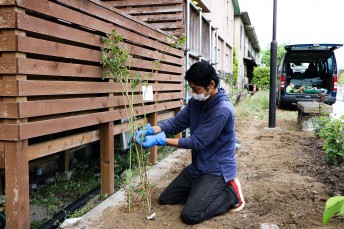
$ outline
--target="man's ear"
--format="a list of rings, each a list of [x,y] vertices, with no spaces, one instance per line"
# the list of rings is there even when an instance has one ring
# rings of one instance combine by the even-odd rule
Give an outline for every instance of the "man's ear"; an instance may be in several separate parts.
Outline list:
[[[215,84],[214,80],[211,80],[210,85],[209,83],[209,88],[214,89],[215,88]]]

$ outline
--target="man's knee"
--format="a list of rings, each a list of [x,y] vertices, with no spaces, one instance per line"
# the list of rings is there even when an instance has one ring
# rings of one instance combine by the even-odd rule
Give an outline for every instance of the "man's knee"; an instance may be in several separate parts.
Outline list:
[[[204,217],[204,213],[199,213],[191,212],[183,210],[180,216],[182,220],[184,223],[192,225],[193,224],[197,224],[203,222],[205,220]]]

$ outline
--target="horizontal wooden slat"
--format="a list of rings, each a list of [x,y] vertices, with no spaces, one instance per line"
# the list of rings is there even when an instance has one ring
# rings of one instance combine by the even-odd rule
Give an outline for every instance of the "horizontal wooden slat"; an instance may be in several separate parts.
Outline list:
[[[183,20],[183,15],[181,14],[163,14],[157,15],[153,14],[155,15],[138,15],[134,17],[136,18],[149,23],[149,22],[166,21],[178,21]]]
[[[113,8],[96,0],[92,0],[88,1],[84,0],[79,1],[69,0],[61,0],[59,1],[82,11],[89,14],[96,15],[101,18],[117,25],[121,27],[126,27],[139,33],[144,36],[148,36],[160,40],[159,45],[153,46],[161,50],[165,48],[158,48],[164,45],[160,42],[164,42],[169,41],[165,34],[154,30],[148,24],[144,25],[139,20],[135,21],[133,18],[129,18],[118,10]],[[176,49],[171,49],[169,52],[182,57],[184,53],[180,50]],[[119,30],[118,26],[114,29]],[[129,36],[124,36],[125,38],[129,38]],[[123,35],[120,30],[119,34]],[[92,2],[93,4],[89,3]]]
[[[106,71],[102,67],[87,65],[66,63],[50,61],[36,59],[22,58],[0,58],[0,74],[10,74],[41,75],[60,76],[79,77],[96,78],[101,79]],[[158,70],[156,64],[152,61],[144,60],[136,58],[130,58],[130,66],[138,68],[145,69],[148,71],[157,70],[161,71],[181,74],[185,72],[182,66],[175,66],[162,63],[159,63]]]
[[[150,4],[146,1],[138,0],[132,0],[128,1],[108,1],[109,4],[116,7],[133,6],[143,6],[148,5]],[[153,5],[164,5],[179,4],[183,3],[183,0],[156,0],[153,2],[152,0],[151,3]]]
[[[86,44],[94,46],[102,47],[103,45],[100,39],[99,35],[92,34],[91,31],[87,32],[83,31],[63,25],[48,21],[43,20],[29,15],[25,15],[21,13],[17,13],[18,23],[16,27],[15,25],[16,17],[11,17],[8,19],[13,21],[7,26],[4,28],[13,28],[17,27],[24,30],[47,35],[52,36],[63,39],[80,42]],[[126,30],[98,20],[90,18],[89,20],[83,21],[84,26],[89,26],[94,24],[86,23],[90,20],[96,20],[96,25],[99,27],[92,27],[92,29],[97,29],[108,34],[112,29],[116,29],[118,33],[123,36],[130,41],[137,43],[140,43],[144,45],[148,45],[157,49],[162,52],[171,53],[182,56],[181,51],[173,48],[168,45],[166,45]],[[80,18],[85,18],[85,16],[80,15]],[[14,9],[11,10],[14,12]]]
[[[135,71],[129,70],[130,74],[134,76],[136,75],[140,75],[142,76],[144,80],[148,80],[163,81],[178,82],[182,82],[184,81],[184,77],[180,74],[179,75],[169,74],[160,73],[155,71],[156,72],[147,72]]]
[[[174,66],[162,63],[160,63],[158,67],[154,65],[156,64],[152,61],[143,60],[135,58],[131,58],[130,61],[131,62],[130,65],[132,67],[140,68],[150,70],[156,70],[161,71],[174,73],[178,73],[180,74],[184,72],[184,70],[183,66]]]
[[[181,3],[180,5],[162,6],[142,6],[138,8],[134,8],[130,7],[126,8],[121,8],[121,10],[131,15],[147,14],[163,13],[182,12],[183,10],[183,6]]]
[[[12,139],[19,132],[4,136],[0,136],[1,137],[5,137],[8,139],[0,139],[1,140],[19,140],[31,138],[64,131],[89,126],[95,125],[121,119],[126,118],[126,112],[122,109],[117,110],[88,114],[61,118],[49,120],[33,122],[29,123],[23,123],[18,125],[20,130],[20,135],[19,139]],[[134,108],[136,115],[141,115],[144,113],[150,113],[173,108],[181,107],[183,102],[181,101],[177,101],[173,102],[168,102],[160,104],[149,105],[144,108],[140,106],[135,108]],[[8,123],[5,128],[9,128],[8,126],[14,127]]]
[[[112,107],[123,106],[127,103],[122,95],[117,95],[119,96],[103,97],[82,98],[64,99],[47,100],[37,101],[31,101],[15,103],[10,103],[0,102],[0,118],[24,118],[42,116],[65,113],[99,109]],[[182,99],[182,93],[177,93],[174,92],[170,93],[162,93],[154,94],[154,101],[158,102],[163,101],[171,100]],[[133,100],[133,104],[142,104],[142,95],[134,95]]]
[[[94,50],[75,46],[63,44],[61,43],[43,40],[29,37],[19,36],[18,39],[18,51],[20,52],[36,54],[46,55],[50,56],[68,58],[96,62],[101,63],[101,50]]]
[[[172,23],[170,22],[164,22],[152,23],[150,24],[160,29],[179,29],[184,27],[182,26],[184,26],[182,21],[179,21],[175,22]]]
[[[118,93],[122,91],[121,83],[97,82],[85,82],[63,81],[48,81],[26,80],[14,81],[0,80],[0,96],[31,96],[54,95],[61,95],[82,94],[105,93]],[[167,91],[182,90],[183,85],[177,84],[153,84],[153,91]],[[130,83],[127,86],[129,92],[132,91]],[[142,88],[137,87],[133,90],[139,92]]]
[[[21,13],[17,13],[17,27],[23,30],[32,32],[51,36],[72,41],[78,42],[89,45],[101,47],[102,43],[99,35],[88,32],[73,28],[60,24],[59,24],[45,20]]]
[[[53,154],[59,152],[77,147],[90,143],[94,142],[99,140],[99,130],[91,131],[85,133],[77,134],[66,137],[50,140],[45,142],[32,145],[29,145],[28,150],[28,158],[30,161]],[[128,130],[129,130],[129,125],[127,122],[122,124],[114,125],[114,135],[116,135]],[[170,118],[174,116],[174,112],[166,112],[166,113],[158,115],[158,121],[164,120]],[[144,121],[142,118],[135,121],[137,125],[143,125]],[[3,145],[3,142],[0,142],[0,169],[1,167],[1,145]]]
[[[33,145],[30,145],[28,149],[28,161],[33,160],[53,154],[59,152],[66,150],[86,144],[99,140],[99,131],[92,131],[90,132],[84,133],[70,136],[61,138],[51,141],[41,143]]]

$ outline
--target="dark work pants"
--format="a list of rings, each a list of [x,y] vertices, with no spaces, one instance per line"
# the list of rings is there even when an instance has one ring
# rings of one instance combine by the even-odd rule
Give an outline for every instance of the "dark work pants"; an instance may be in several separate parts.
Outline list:
[[[185,204],[180,216],[183,222],[187,224],[196,224],[212,217],[223,213],[227,211],[236,204],[238,203],[238,199],[232,187],[225,183],[224,178],[221,176],[208,175],[208,174],[196,177],[192,177],[187,168],[185,168],[169,185],[159,197],[160,204],[166,205],[181,204]]]

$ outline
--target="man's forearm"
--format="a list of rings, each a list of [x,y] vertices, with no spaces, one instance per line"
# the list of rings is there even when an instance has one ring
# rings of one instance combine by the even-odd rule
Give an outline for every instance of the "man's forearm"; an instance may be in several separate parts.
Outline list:
[[[161,130],[160,126],[153,126],[152,128],[154,129],[154,133],[157,134],[163,131]]]
[[[178,144],[179,138],[166,138],[166,145],[172,146],[178,148]]]

